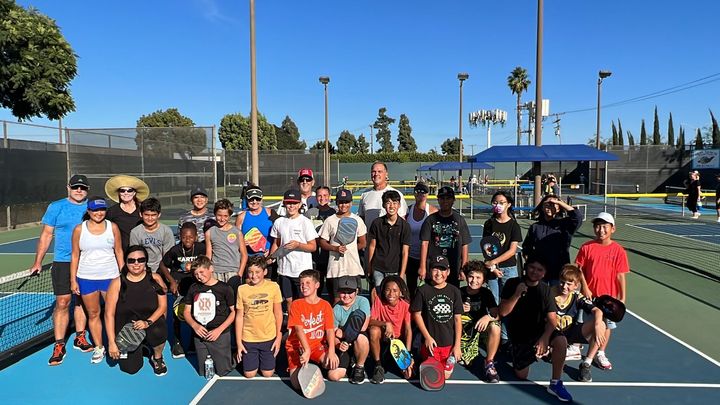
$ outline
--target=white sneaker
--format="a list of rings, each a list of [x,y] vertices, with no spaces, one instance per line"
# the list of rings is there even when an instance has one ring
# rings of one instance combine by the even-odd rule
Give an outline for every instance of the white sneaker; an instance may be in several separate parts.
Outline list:
[[[600,368],[606,370],[612,370],[612,365],[608,358],[606,356],[604,352],[598,352],[593,360],[594,363]]]
[[[103,347],[95,347],[93,350],[91,360],[91,364],[96,364],[101,363],[105,356],[105,348]]]
[[[567,349],[566,350],[566,361],[573,360],[581,360],[582,356],[581,349],[579,345],[571,344],[573,345],[568,345]]]

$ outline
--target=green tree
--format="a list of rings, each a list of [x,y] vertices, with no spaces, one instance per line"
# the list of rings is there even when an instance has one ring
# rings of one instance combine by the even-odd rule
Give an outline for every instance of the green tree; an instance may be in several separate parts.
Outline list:
[[[296,125],[290,117],[287,114],[280,127],[275,126],[275,132],[277,140],[277,150],[305,150],[307,147],[305,141],[301,140],[299,131]]]
[[[618,119],[618,145],[624,145],[624,137],[620,119]]]
[[[672,113],[669,114],[668,129],[668,133],[667,144],[670,146],[674,146],[675,144],[674,126],[672,117]]]
[[[613,120],[611,125],[612,127],[612,145],[618,145],[618,134],[617,129]]]
[[[700,128],[697,128],[696,133],[695,142],[695,149],[697,150],[704,149],[703,137]]]
[[[647,145],[647,134],[646,132],[644,118],[641,122],[641,128],[640,141],[640,145]]]
[[[166,110],[159,110],[147,115],[141,116],[136,123],[136,144],[143,149],[145,156],[164,157],[171,157],[176,154],[183,158],[188,159],[208,148],[208,137],[205,129],[195,127],[193,120],[183,115],[175,108],[170,108]]]
[[[357,153],[362,154],[368,154],[369,152],[369,148],[370,146],[365,137],[363,133],[358,137],[357,142]]]
[[[309,148],[309,150],[313,150],[324,151],[325,145],[325,141],[323,140],[319,140],[321,141],[317,141],[314,145]],[[336,148],[335,147],[332,143],[329,143],[328,148],[330,154],[336,154],[337,152]]]
[[[712,148],[720,148],[720,129],[718,125],[718,123],[711,110],[710,111],[711,118],[712,124],[712,138],[711,142]]]
[[[445,155],[458,155],[460,148],[460,141],[458,137],[456,137],[451,139],[449,138],[444,141],[441,146],[442,153]]]
[[[627,131],[628,139],[628,145],[631,146],[631,147],[635,145],[634,137],[633,136],[631,132],[632,131]]]
[[[77,57],[70,45],[63,36],[55,21],[32,8],[27,10],[15,4],[14,0],[0,0],[0,106],[9,109],[15,117],[22,121],[35,117],[45,116],[50,119],[57,120],[75,110],[75,104],[69,90],[70,83],[77,74]]]
[[[408,117],[404,114],[401,113],[398,128],[398,152],[417,152],[417,146],[415,141],[412,135],[412,129],[410,125]]]
[[[685,138],[685,131],[683,127],[681,126],[680,125],[679,131],[679,135],[677,141],[677,148],[680,149],[684,149],[686,143]]]
[[[507,83],[512,93],[517,96],[516,112],[517,114],[517,144],[519,145],[521,141],[521,94],[526,91],[531,83],[526,70],[520,66],[516,66],[507,78]]]
[[[239,113],[227,114],[222,118],[218,132],[220,141],[224,149],[229,150],[251,150],[252,146],[251,121],[250,116],[246,117]],[[277,150],[277,140],[275,132],[275,126],[269,123],[264,115],[258,113],[258,150]]]
[[[358,153],[358,142],[354,134],[351,133],[347,130],[343,130],[340,135],[336,143],[337,147],[338,154],[351,154]]]
[[[657,106],[655,106],[654,113],[653,135],[653,145],[661,145],[662,143],[660,132],[659,120],[657,110]]]
[[[383,153],[384,152],[393,152],[394,148],[392,143],[390,125],[394,123],[395,119],[386,115],[387,108],[383,107],[379,109],[378,116],[372,127],[377,129],[376,139],[380,147],[380,148],[377,152]]]

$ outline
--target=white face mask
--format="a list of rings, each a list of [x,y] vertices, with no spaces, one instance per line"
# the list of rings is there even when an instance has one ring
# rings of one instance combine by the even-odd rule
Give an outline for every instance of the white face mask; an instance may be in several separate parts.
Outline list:
[[[501,214],[504,210],[505,206],[503,205],[494,205],[493,208],[493,212],[496,214]]]

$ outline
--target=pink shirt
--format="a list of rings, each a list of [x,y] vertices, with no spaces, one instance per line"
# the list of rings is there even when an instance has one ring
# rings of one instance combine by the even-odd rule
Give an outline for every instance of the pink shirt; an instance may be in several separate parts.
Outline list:
[[[403,323],[410,321],[409,303],[407,301],[400,299],[394,307],[384,303],[382,301],[379,297],[376,297],[371,310],[371,319],[377,320],[383,322],[391,322],[393,326],[393,334],[395,338],[399,338],[403,330]]]

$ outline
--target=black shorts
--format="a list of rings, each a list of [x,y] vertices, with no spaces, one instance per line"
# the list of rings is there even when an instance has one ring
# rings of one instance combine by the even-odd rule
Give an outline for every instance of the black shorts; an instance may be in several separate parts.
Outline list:
[[[585,344],[589,343],[583,335],[582,330],[583,324],[577,323],[573,323],[564,331],[555,331],[551,337],[551,341],[555,336],[564,335],[566,339],[568,344]]]
[[[517,343],[513,342],[511,348],[512,346],[512,358],[513,368],[516,370],[522,370],[528,367],[532,364],[537,361],[535,343]]]
[[[343,368],[347,370],[350,366],[351,362],[351,357],[350,353],[353,349],[352,346],[345,352],[340,352],[340,351],[336,349],[336,355],[337,353],[339,359],[339,363],[338,368]]]
[[[273,355],[272,346],[274,339],[264,342],[242,342],[247,352],[243,354],[242,359],[243,372],[248,372],[257,370],[266,371],[274,370],[276,366],[276,357]]]
[[[300,286],[299,277],[291,277],[280,275],[278,279],[283,299],[293,298],[291,299],[298,299],[303,297],[300,291]]]
[[[72,294],[70,287],[70,262],[53,262],[51,269],[51,275],[53,291],[55,296],[68,295]]]
[[[189,288],[195,281],[195,279],[191,273],[180,272],[176,271],[171,271],[170,274],[174,280],[178,283],[178,293],[184,297],[187,293]]]

